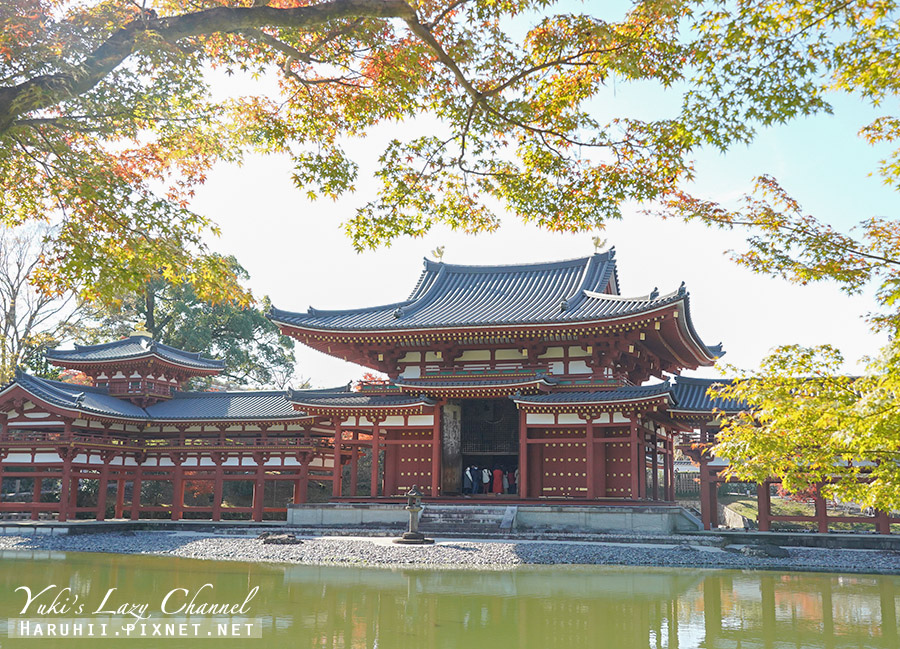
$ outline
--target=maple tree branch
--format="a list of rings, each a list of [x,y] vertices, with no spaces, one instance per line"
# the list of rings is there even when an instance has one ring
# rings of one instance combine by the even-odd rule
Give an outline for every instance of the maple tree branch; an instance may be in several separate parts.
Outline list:
[[[411,25],[419,25],[414,9],[403,0],[334,0],[323,4],[285,9],[279,9],[266,6],[244,7],[221,7],[175,16],[159,18],[153,11],[146,12],[114,33],[82,62],[70,71],[40,75],[13,86],[0,87],[0,133],[7,131],[18,116],[57,105],[61,102],[88,92],[132,54],[138,47],[139,35],[152,33],[171,43],[185,38],[220,32],[231,32],[257,29],[274,26],[304,29],[314,28],[335,20],[351,18],[401,18]],[[436,43],[430,33],[420,26],[418,32],[427,34],[430,43]]]
[[[447,7],[430,22],[426,25],[430,30],[459,7],[471,1],[472,0],[456,0]]]
[[[833,243],[835,248],[844,252],[853,254],[873,262],[880,262],[887,265],[900,267],[900,260],[869,253],[849,245]],[[745,221],[723,217],[717,217],[710,214],[700,215],[696,217],[705,221],[722,224],[728,226],[740,226],[753,229],[766,228],[759,223],[752,221]],[[815,232],[803,227],[785,224],[777,226],[778,229],[800,235],[815,236]]]
[[[590,61],[581,62],[576,59],[592,55],[603,54],[608,54],[626,49],[631,45],[629,44],[623,44],[615,46],[581,51],[568,56],[550,60],[540,64],[535,65],[514,75],[507,80],[490,89],[483,94],[488,97],[492,97],[518,82],[535,73],[545,69],[564,65],[579,66],[585,66],[596,65]]]
[[[411,17],[405,17],[404,19],[410,30],[436,54],[440,62],[451,71],[459,84],[472,98],[478,104],[483,104],[485,100],[484,95],[474,87],[451,56],[447,53],[436,39],[429,28],[418,20],[414,13]]]

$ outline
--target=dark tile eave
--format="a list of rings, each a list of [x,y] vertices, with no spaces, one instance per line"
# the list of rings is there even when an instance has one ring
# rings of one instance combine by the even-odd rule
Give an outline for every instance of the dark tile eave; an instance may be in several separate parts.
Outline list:
[[[461,323],[444,323],[432,325],[418,325],[407,327],[379,328],[365,327],[361,328],[351,327],[327,327],[320,324],[313,325],[296,322],[278,321],[273,322],[291,327],[313,331],[327,333],[368,334],[401,333],[412,333],[420,331],[431,331],[443,329],[462,329],[509,328],[555,326],[570,326],[585,325],[614,322],[650,314],[658,310],[670,307],[680,299],[660,303],[643,310],[638,310],[609,317],[587,317],[582,319],[554,320],[489,321],[476,323],[469,322]]]
[[[117,362],[132,361],[150,357],[155,357],[165,362],[190,368],[210,371],[221,370],[225,368],[224,360],[207,359],[200,361],[196,361],[188,359],[173,358],[148,349],[147,351],[121,355],[117,357],[102,359],[84,359],[62,356],[51,356],[49,351],[46,358],[51,361],[61,361],[74,364],[112,364]],[[75,350],[62,350],[66,352]]]

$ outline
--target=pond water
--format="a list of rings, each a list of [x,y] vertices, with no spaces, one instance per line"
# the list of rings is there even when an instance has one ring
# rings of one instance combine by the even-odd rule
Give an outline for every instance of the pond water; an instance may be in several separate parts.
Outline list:
[[[0,647],[161,647],[562,649],[608,647],[613,649],[673,648],[899,648],[900,577],[833,573],[782,573],[580,566],[519,568],[511,571],[430,571],[420,569],[313,567],[202,561],[149,556],[32,552],[0,552]],[[145,630],[149,636],[153,624],[178,616],[173,612],[189,603],[195,593],[194,605],[241,605],[255,586],[259,591],[244,605],[247,618],[258,621],[262,639],[219,639],[200,643],[195,637],[141,638],[136,630],[127,638],[112,635],[111,630],[149,615]],[[111,622],[105,639],[8,638],[10,626],[25,618],[46,623],[56,618],[106,619]],[[37,606],[68,586],[65,596],[85,606],[80,615],[59,606],[43,615],[37,614]],[[102,617],[93,612],[146,604],[148,610]],[[36,598],[23,616],[27,586]],[[165,608],[174,615],[162,614],[162,599],[173,590]],[[36,597],[43,588],[55,587]]]

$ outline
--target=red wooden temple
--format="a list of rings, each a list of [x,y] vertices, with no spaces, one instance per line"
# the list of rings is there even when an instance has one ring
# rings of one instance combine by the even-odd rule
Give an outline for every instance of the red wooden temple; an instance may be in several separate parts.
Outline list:
[[[461,266],[428,261],[408,299],[388,305],[345,310],[271,311],[270,318],[288,335],[317,350],[386,374],[388,380],[324,390],[193,392],[181,390],[188,378],[222,371],[219,362],[162,345],[139,333],[121,341],[48,353],[49,362],[87,373],[91,387],[40,379],[20,372],[0,393],[0,477],[36,479],[32,503],[10,502],[0,492],[0,512],[24,512],[37,519],[44,511],[63,520],[79,517],[168,516],[172,518],[242,516],[258,519],[279,514],[285,507],[265,502],[274,485],[291,486],[290,502],[306,503],[309,481],[329,481],[332,498],[397,498],[416,483],[430,498],[458,498],[467,490],[466,468],[502,469],[517,500],[608,503],[674,501],[673,459],[678,432],[692,429],[679,406],[686,383],[673,377],[683,370],[711,365],[723,351],[704,344],[694,329],[684,284],[673,292],[621,297],[613,250],[590,257],[551,263],[497,266]],[[236,507],[225,494],[233,480],[252,485],[252,502]],[[82,507],[76,497],[81,480],[99,480],[97,501]],[[141,485],[164,482],[167,502],[143,502]],[[185,485],[209,484],[208,503],[185,502]],[[60,484],[58,502],[41,502],[41,483]],[[364,480],[360,480],[359,462],[364,456],[372,465]]]
[[[35,521],[44,514],[56,515],[61,522],[82,516],[103,520],[110,512],[115,518],[165,515],[174,519],[203,517],[213,519],[244,516],[261,521],[266,513],[283,512],[285,507],[266,507],[264,494],[278,483],[290,484],[294,502],[305,502],[309,480],[332,480],[332,450],[329,444],[330,429],[319,426],[315,419],[295,410],[281,391],[193,392],[179,390],[190,377],[219,373],[222,363],[151,341],[149,334],[139,332],[128,338],[110,343],[48,352],[47,359],[58,366],[81,370],[91,378],[93,385],[86,386],[42,379],[17,371],[15,379],[0,391],[0,484],[7,484],[6,499],[0,489],[0,515],[25,512]],[[224,506],[224,491],[236,481],[249,486],[247,506]],[[14,502],[8,497],[12,481],[33,478],[32,502]],[[78,504],[78,494],[85,481],[96,481],[96,500],[88,505]],[[208,494],[207,503],[185,505],[185,488],[198,486]],[[47,503],[42,497],[48,484],[59,485]],[[157,499],[147,499],[148,486],[156,486]]]
[[[315,349],[386,374],[390,380],[363,386],[360,393],[292,393],[288,398],[304,413],[333,418],[336,463],[355,462],[362,448],[377,457],[383,452],[383,481],[376,480],[378,468],[374,464],[370,492],[361,495],[353,483],[346,494],[338,470],[333,481],[333,496],[397,496],[415,484],[431,497],[455,497],[466,491],[465,469],[472,466],[518,473],[516,498],[582,501],[674,501],[673,457],[676,432],[682,427],[667,413],[677,402],[677,385],[665,379],[688,368],[711,365],[722,352],[704,345],[691,322],[688,294],[683,285],[673,292],[621,297],[613,250],[591,257],[551,263],[501,266],[462,266],[427,261],[408,300],[382,306],[330,311],[311,309],[301,314],[273,309],[270,316],[282,332]]]

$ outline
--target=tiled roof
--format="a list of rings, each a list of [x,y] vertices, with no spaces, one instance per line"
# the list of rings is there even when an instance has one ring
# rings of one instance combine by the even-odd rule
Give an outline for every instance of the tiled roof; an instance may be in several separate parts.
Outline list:
[[[408,300],[387,305],[358,309],[327,311],[310,308],[305,314],[273,309],[268,316],[277,323],[321,330],[397,330],[440,327],[586,321],[617,317],[641,312],[682,299],[686,294],[681,290],[668,295],[653,294],[638,298],[625,298],[605,292],[610,285],[617,292],[614,250],[588,257],[559,262],[519,265],[483,266],[452,265],[425,260],[425,268]]]
[[[512,399],[518,403],[543,405],[580,403],[599,403],[636,401],[666,395],[671,400],[672,385],[667,381],[662,383],[646,386],[626,386],[610,390],[587,392],[562,392],[530,396],[517,396]]]
[[[14,385],[18,385],[38,398],[52,404],[63,408],[101,415],[106,415],[131,419],[146,420],[147,416],[145,410],[129,401],[108,395],[106,389],[73,384],[38,378],[17,370],[13,381],[4,390]]]
[[[206,370],[222,370],[225,362],[206,358],[197,353],[186,352],[153,340],[147,336],[135,335],[113,342],[88,346],[76,345],[74,350],[48,350],[46,357],[51,362],[69,363],[108,362],[119,360],[129,360],[153,355],[177,365]]]
[[[398,407],[414,405],[430,405],[434,403],[426,398],[399,394],[371,394],[350,390],[348,385],[338,388],[315,390],[287,390],[287,400],[301,406],[309,406],[319,408],[356,408],[379,407]]]
[[[42,379],[17,371],[15,380],[3,389],[18,385],[36,397],[57,406],[90,414],[111,416],[147,422],[178,420],[217,420],[296,419],[304,417],[287,400],[283,391],[211,392],[176,392],[171,400],[159,402],[143,409],[130,401],[107,394],[106,388],[98,388]]]
[[[714,385],[727,385],[731,383],[731,379],[706,379],[681,376],[676,378],[673,391],[676,403],[674,410],[679,411],[711,412],[715,410],[726,412],[738,412],[746,409],[746,404],[734,399],[711,398],[707,393],[708,389]]]
[[[301,416],[287,400],[284,391],[238,391],[234,392],[176,392],[171,400],[157,402],[145,409],[153,420],[175,420],[194,419],[217,420],[238,419],[242,420],[257,419],[295,419]]]
[[[549,375],[545,372],[533,371],[534,372],[520,373],[506,377],[499,375],[464,377],[459,376],[441,377],[425,377],[405,379],[401,377],[395,380],[395,384],[404,388],[423,388],[482,387],[525,386],[541,381],[549,385],[556,384],[556,378]]]

